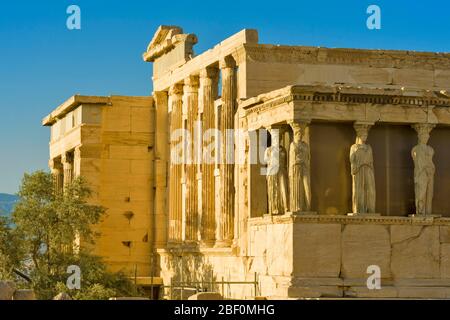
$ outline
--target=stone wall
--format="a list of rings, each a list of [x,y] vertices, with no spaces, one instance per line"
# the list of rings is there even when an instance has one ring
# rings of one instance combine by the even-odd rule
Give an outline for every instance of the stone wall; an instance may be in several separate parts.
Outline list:
[[[53,135],[50,144],[50,161],[54,174],[67,175],[60,168],[64,158],[69,160],[70,176],[65,182],[70,182],[72,177],[81,175],[88,182],[92,192],[91,202],[106,207],[106,215],[100,223],[92,228],[100,234],[93,251],[104,258],[113,271],[121,270],[138,277],[149,276],[151,260],[151,244],[154,239],[158,240],[155,235],[155,229],[165,229],[162,225],[155,227],[153,218],[155,201],[153,197],[155,181],[153,166],[155,158],[155,127],[156,117],[153,97],[112,96],[108,97],[75,96],[69,99],[43,120],[43,125],[52,126],[52,131],[59,131],[60,135]],[[63,123],[65,131],[60,130]],[[164,235],[163,231],[158,234]],[[54,130],[55,125],[58,130]]]
[[[36,297],[33,289],[18,289],[17,288],[16,284],[12,281],[0,281],[0,300],[36,300]]]
[[[339,49],[299,46],[289,46],[246,43],[241,50],[245,51],[246,59],[244,64],[246,75],[246,96],[250,97],[284,87],[288,85],[303,84],[331,84],[340,83],[364,85],[371,84],[378,86],[397,86],[418,87],[430,89],[450,89],[450,60],[448,55],[438,53],[385,50],[364,50],[337,48]]]
[[[250,223],[250,254],[253,266],[250,270],[261,274],[261,287],[263,296],[270,296],[300,298],[307,297],[373,297],[396,298],[450,298],[450,219],[444,218],[368,217],[328,216],[278,216],[252,219]],[[369,275],[366,268],[371,265],[378,265],[381,271],[381,289],[369,290],[366,285]]]

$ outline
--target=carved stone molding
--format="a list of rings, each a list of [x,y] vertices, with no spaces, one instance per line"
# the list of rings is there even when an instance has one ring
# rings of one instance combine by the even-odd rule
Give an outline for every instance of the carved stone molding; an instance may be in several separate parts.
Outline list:
[[[353,49],[308,47],[290,46],[281,46],[246,44],[242,45],[248,58],[259,61],[270,62],[299,63],[319,64],[322,63],[354,65],[366,65],[371,67],[386,68],[397,68],[414,67],[429,70],[434,70],[437,68],[450,68],[450,55],[442,53],[424,53],[404,51],[382,50],[363,50]]]
[[[422,217],[381,216],[368,216],[360,215],[356,216],[336,215],[291,215],[287,214],[285,215],[274,216],[266,215],[264,217],[250,218],[249,221],[249,225],[263,225],[272,224],[295,223],[324,223],[349,224],[367,224],[390,225],[450,225],[450,218]]]

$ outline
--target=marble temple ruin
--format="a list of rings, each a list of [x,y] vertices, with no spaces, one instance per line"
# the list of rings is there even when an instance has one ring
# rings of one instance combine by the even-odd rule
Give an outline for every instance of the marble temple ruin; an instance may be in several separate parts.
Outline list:
[[[142,57],[153,65],[153,94],[146,97],[100,96],[73,96],[46,117],[42,124],[51,128],[50,167],[61,190],[76,175],[86,176],[94,192],[93,201],[108,208],[108,216],[97,228],[101,234],[95,249],[114,270],[126,269],[142,285],[170,285],[178,281],[196,283],[257,281],[257,287],[243,283],[226,286],[224,295],[236,298],[263,296],[269,298],[342,297],[450,298],[450,54],[425,52],[332,48],[259,44],[257,30],[244,29],[201,54],[193,54],[198,38],[175,26],[159,26]],[[377,266],[381,274],[381,288],[372,289],[367,286],[369,268]]]

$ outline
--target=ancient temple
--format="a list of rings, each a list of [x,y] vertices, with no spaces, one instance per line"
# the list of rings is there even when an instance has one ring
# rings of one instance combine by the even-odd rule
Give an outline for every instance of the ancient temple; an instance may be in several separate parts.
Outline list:
[[[74,97],[51,113],[43,122],[52,128],[51,167],[61,186],[78,173],[89,177],[97,192],[95,200],[109,208],[110,215],[99,227],[101,236],[97,250],[117,268],[139,266],[139,277],[163,284],[227,282],[226,295],[236,298],[262,296],[270,298],[341,297],[450,297],[450,148],[450,54],[384,50],[336,49],[259,44],[256,30],[242,30],[200,55],[193,54],[198,37],[174,26],[160,26],[142,57],[153,64],[153,93],[151,97]],[[380,271],[381,287],[371,288],[367,283],[374,266]],[[256,278],[257,286],[249,285]]]

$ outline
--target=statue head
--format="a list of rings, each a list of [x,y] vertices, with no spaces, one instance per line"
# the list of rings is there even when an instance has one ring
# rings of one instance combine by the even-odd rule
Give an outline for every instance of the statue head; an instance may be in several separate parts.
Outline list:
[[[289,122],[290,125],[293,131],[293,138],[294,142],[298,143],[301,142],[305,134],[307,126],[308,126],[308,122]]]
[[[271,138],[271,146],[273,146],[278,147],[280,144],[280,131],[279,129],[269,128],[268,130],[270,134]]]
[[[430,137],[430,133],[432,129],[433,129],[435,125],[429,124],[416,124],[411,126],[416,130],[418,137],[418,144],[427,144]]]
[[[365,144],[367,140],[369,131],[370,125],[366,124],[355,124],[354,126],[356,133],[356,144]]]

